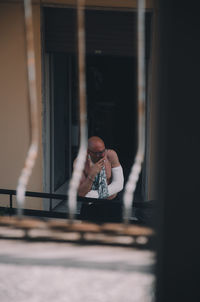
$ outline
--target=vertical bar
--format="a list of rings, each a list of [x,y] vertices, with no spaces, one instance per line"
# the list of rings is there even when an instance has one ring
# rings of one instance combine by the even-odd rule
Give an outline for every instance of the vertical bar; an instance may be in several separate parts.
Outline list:
[[[77,159],[72,176],[69,187],[68,196],[68,201],[69,217],[71,221],[72,221],[76,212],[77,206],[77,192],[81,177],[84,167],[86,159],[87,149],[87,123],[86,100],[86,90],[85,67],[85,19],[84,12],[85,0],[78,0],[77,12],[78,34],[78,62],[79,84],[79,107],[80,129],[80,145]]]
[[[69,104],[68,110],[69,128],[69,149],[70,147],[69,154],[69,166],[70,176],[71,178],[72,162],[72,129],[72,96],[72,78],[71,80],[72,74],[72,57],[71,55],[68,59],[69,64],[68,75],[68,84],[67,82],[69,89],[69,100],[68,104]]]
[[[50,56],[50,82],[49,80],[50,86],[50,172],[49,176],[50,186],[50,193],[51,195],[54,191],[54,114],[53,107],[54,89],[54,72],[53,74],[54,67],[53,69],[54,63],[54,58],[52,53]],[[53,201],[51,197],[50,199],[50,208],[49,206],[50,211],[52,211],[52,207]]]
[[[155,164],[156,176],[155,188],[157,204],[156,222],[157,244],[157,265],[156,284],[157,290],[155,302],[200,301],[199,273],[200,269],[200,248],[199,239],[200,221],[199,217],[200,207],[199,186],[200,188],[199,173],[200,162],[199,125],[199,81],[200,51],[199,36],[200,32],[199,1],[192,1],[189,6],[189,1],[156,0],[156,31],[157,39],[155,56],[156,76],[154,83],[156,91],[155,95],[156,115],[156,141],[155,148],[156,160]]]
[[[13,206],[12,199],[12,194],[8,195],[10,196],[10,208],[14,207]]]
[[[25,164],[18,181],[17,192],[17,199],[18,215],[21,216],[22,214],[22,209],[24,205],[25,197],[25,193],[26,187],[34,165],[37,156],[38,148],[38,135],[39,129],[38,131],[37,108],[37,97],[36,78],[35,55],[34,50],[33,27],[31,1],[32,0],[24,0],[25,25],[26,34],[27,56],[28,81],[28,88],[30,105],[31,127],[31,142],[25,162]]]
[[[142,168],[142,164],[144,159],[145,143],[145,97],[146,99],[145,92],[145,33],[145,0],[138,0],[138,26],[137,31],[138,51],[137,49],[138,55],[138,65],[137,69],[138,87],[138,147],[133,166],[126,185],[124,194],[123,199],[123,219],[125,223],[128,223],[131,217],[132,208],[132,204],[136,187],[137,182]]]
[[[52,209],[52,198],[50,198],[49,210],[51,213]]]

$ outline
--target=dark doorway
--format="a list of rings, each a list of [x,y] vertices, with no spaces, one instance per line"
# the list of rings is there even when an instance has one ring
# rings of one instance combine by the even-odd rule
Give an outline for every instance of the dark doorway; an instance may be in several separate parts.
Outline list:
[[[117,152],[125,173],[125,178],[127,178],[136,150],[136,121],[137,117],[136,106],[136,60],[132,57],[101,56],[92,56],[87,56],[87,96],[88,118],[88,136],[95,135],[102,137],[107,147],[112,148]]]

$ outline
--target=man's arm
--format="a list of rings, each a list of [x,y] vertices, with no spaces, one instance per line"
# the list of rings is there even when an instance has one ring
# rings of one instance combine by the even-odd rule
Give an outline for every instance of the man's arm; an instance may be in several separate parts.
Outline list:
[[[88,159],[89,161],[89,168],[88,175],[85,175],[83,172],[81,179],[78,190],[78,195],[82,197],[89,197],[98,198],[98,192],[96,191],[92,194],[93,189],[92,191],[91,189],[93,182],[96,176],[101,170],[104,164],[104,158],[102,158],[96,163],[92,165],[90,165],[90,159]],[[76,161],[75,159],[74,166]],[[91,193],[92,195],[91,197]]]
[[[109,161],[111,164],[111,168],[114,168],[120,166],[119,158],[118,157],[117,153],[113,150],[109,149],[107,152],[107,156]]]
[[[119,161],[117,153],[113,150],[109,150],[108,154],[108,158],[111,163],[112,178],[112,182],[108,186],[109,199],[111,199],[115,197],[117,193],[121,191],[123,189],[124,181],[123,171]]]
[[[107,156],[111,164],[112,174],[112,180],[111,184],[108,185],[108,191],[109,195],[108,199],[113,199],[117,194],[119,192],[123,189],[124,180],[123,171],[118,158],[117,153],[113,150],[108,150]],[[95,177],[101,170],[104,164],[104,158],[102,158],[96,163],[90,166],[89,174],[86,176],[84,173],[82,176],[78,190],[78,195],[83,197],[98,198],[99,198],[98,191],[96,190],[91,190],[93,181],[94,181]]]
[[[80,184],[78,190],[78,192],[77,192],[79,196],[83,197],[87,196],[86,195],[91,189],[93,182],[92,177],[91,179],[88,175],[87,177],[83,174],[81,178]]]
[[[123,171],[120,163],[118,157],[117,153],[113,150],[108,150],[107,155],[109,160],[111,164],[112,177],[112,181],[111,184],[108,185],[108,193],[109,195],[107,199],[112,199],[116,197],[117,193],[121,191],[123,189],[124,181]],[[87,193],[86,197],[97,198],[99,198],[97,190],[91,190]]]

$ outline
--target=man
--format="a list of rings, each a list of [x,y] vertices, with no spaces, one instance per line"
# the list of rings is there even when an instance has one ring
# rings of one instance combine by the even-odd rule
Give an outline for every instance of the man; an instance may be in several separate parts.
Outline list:
[[[113,150],[104,148],[106,147],[102,139],[96,136],[91,136],[88,141],[88,146],[87,157],[83,173],[78,190],[78,195],[84,197],[97,198],[112,199],[116,197],[118,192],[120,192],[123,188],[124,180],[123,171],[118,158],[117,153]]]

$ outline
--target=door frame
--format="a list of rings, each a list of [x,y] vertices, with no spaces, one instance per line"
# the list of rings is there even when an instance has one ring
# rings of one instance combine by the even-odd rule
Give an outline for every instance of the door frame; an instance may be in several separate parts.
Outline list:
[[[53,54],[44,53],[44,84],[43,111],[43,126],[42,130],[43,144],[43,191],[49,193],[63,194],[67,194],[69,179],[56,190],[54,190],[54,128],[54,105],[53,101],[54,95],[54,81],[53,79],[54,75],[52,65],[53,67],[54,59]],[[69,154],[68,158],[69,162],[69,173],[71,173],[72,159],[72,151],[71,153],[72,145],[72,136],[71,107],[71,88],[69,90],[69,110],[67,114],[68,120],[69,142]],[[50,208],[53,208],[58,205],[60,201],[51,199],[50,203],[46,200],[43,201],[43,206],[44,210],[50,210]],[[71,86],[69,82],[69,88]],[[71,80],[69,76],[69,81]]]

